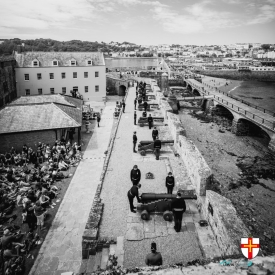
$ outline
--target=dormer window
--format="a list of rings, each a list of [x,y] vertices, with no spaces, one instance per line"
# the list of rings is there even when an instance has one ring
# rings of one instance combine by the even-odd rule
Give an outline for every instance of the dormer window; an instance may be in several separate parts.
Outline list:
[[[87,65],[92,65],[92,60],[87,60]]]
[[[53,60],[52,65],[54,66],[58,66],[58,60]]]
[[[33,67],[39,67],[39,62],[36,58],[34,61],[33,59]]]
[[[70,65],[72,66],[76,66],[76,61],[77,60],[73,59],[71,60],[70,61]]]

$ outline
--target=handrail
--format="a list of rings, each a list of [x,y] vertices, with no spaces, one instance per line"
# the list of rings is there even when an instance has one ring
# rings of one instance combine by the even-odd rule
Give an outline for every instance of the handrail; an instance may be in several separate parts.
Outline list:
[[[261,124],[274,131],[275,129],[275,122],[270,121],[262,117],[251,112],[247,111],[242,108],[237,106],[237,105],[230,103],[230,102],[215,95],[211,94],[212,95],[213,95],[215,99],[224,104],[226,103],[227,107],[236,111],[238,110],[239,113],[243,114],[247,117],[255,121],[256,122]],[[197,85],[193,83],[192,84],[193,86],[203,93],[208,93],[206,94],[210,95],[210,92],[205,90],[205,88]],[[214,88],[215,87],[210,87],[210,85],[206,85],[210,88]],[[231,105],[232,107],[229,106]],[[203,88],[203,90],[201,89]],[[238,99],[237,101],[239,101]],[[235,110],[234,108],[235,106]]]

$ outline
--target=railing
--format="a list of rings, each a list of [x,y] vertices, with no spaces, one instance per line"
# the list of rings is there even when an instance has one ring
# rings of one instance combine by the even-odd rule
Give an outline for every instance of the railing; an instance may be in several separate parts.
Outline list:
[[[210,85],[203,83],[203,84],[209,88],[215,88],[217,89],[216,91],[223,94],[224,95],[225,95],[230,98],[234,99],[241,102],[242,103],[248,106],[264,112],[265,113],[274,117],[275,117],[275,113],[274,112],[259,106],[251,103],[244,100],[242,100],[235,96],[228,94],[230,93],[220,91],[219,89],[218,91],[217,87],[214,87]]]

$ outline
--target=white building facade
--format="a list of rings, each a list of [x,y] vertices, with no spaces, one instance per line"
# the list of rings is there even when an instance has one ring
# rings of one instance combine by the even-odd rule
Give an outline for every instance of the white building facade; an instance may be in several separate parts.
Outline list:
[[[17,88],[17,96],[52,94],[62,94],[71,95],[71,90],[82,96],[84,101],[102,101],[106,95],[106,70],[103,53],[99,52],[25,52],[21,53],[15,53],[15,58],[17,62],[16,74]]]

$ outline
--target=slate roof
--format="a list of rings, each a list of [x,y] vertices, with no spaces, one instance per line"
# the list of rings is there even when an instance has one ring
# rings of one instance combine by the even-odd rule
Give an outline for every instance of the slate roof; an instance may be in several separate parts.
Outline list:
[[[86,64],[87,60],[92,60],[93,65],[92,66],[105,65],[104,56],[103,58],[103,53],[99,52],[26,52],[18,53],[16,52],[14,56],[16,60],[18,67],[33,67],[32,60],[33,62],[36,58],[39,62],[39,67],[56,67],[52,65],[52,61],[57,60],[58,62],[58,67],[69,66],[70,68],[70,61],[74,59],[76,60],[76,66],[90,66]]]
[[[81,123],[78,115],[76,115],[76,112],[82,113],[82,111],[76,108],[53,103],[43,103],[45,104],[41,104],[11,105],[7,105],[4,109],[0,110],[0,134],[24,132],[29,131],[33,131],[55,129],[75,127],[80,127]]]
[[[66,105],[73,107],[77,107],[77,108],[81,109],[82,105],[82,100],[76,98],[68,97],[70,96],[65,96],[58,94],[52,94],[50,95],[40,95],[26,96],[22,96],[15,100],[10,103],[9,105],[15,105],[32,104],[51,103],[56,103]]]

